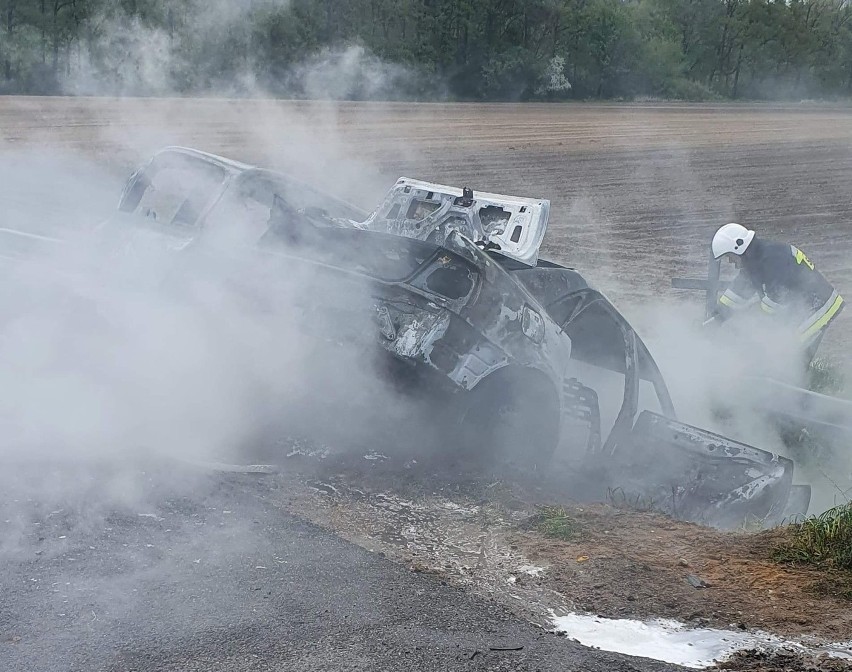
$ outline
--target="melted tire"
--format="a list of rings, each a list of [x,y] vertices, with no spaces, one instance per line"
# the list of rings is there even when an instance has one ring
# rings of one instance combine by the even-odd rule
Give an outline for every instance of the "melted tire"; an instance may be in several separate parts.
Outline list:
[[[559,440],[559,400],[549,382],[536,372],[522,370],[492,374],[466,395],[458,419],[457,455],[464,462],[479,468],[506,468],[529,473],[545,469],[551,461]]]

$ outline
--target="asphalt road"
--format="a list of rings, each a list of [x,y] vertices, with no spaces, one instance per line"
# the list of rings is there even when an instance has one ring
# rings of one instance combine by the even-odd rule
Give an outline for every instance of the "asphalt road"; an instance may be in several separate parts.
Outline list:
[[[0,539],[0,667],[3,672],[126,670],[559,670],[669,670],[671,666],[592,650],[519,620],[505,609],[442,583],[439,577],[417,573],[283,513],[276,503],[283,495],[258,476],[200,476],[172,470],[157,475],[69,466],[33,471],[3,469],[0,522],[5,530]]]

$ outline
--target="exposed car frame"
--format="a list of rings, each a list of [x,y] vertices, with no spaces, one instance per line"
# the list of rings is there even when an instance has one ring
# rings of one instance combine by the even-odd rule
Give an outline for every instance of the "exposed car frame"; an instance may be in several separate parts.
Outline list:
[[[526,468],[544,469],[555,454],[575,469],[604,469],[606,483],[646,494],[661,507],[681,517],[722,527],[738,526],[751,514],[770,524],[807,510],[810,488],[793,485],[793,463],[788,459],[678,421],[670,392],[648,348],[617,308],[576,270],[538,258],[548,222],[550,201],[485,193],[401,177],[371,214],[287,175],[186,148],[164,148],[128,179],[115,216],[97,230],[129,250],[142,238],[172,252],[190,252],[215,240],[217,253],[230,254],[235,243],[287,268],[308,267],[329,273],[340,283],[356,282],[370,286],[374,333],[368,337],[385,355],[393,381],[429,390],[444,411],[439,422],[453,443],[490,459],[509,453]],[[161,206],[152,187],[163,170],[189,173],[188,183],[171,177]],[[305,296],[304,311],[334,312],[348,307],[317,301]],[[222,229],[239,235],[220,237]]]

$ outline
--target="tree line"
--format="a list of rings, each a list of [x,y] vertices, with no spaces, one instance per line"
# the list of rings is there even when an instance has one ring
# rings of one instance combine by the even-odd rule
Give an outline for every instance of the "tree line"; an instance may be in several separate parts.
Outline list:
[[[312,97],[513,100],[659,97],[681,99],[777,99],[838,98],[852,95],[852,6],[845,0],[115,0],[0,0],[0,93],[197,94],[207,92]]]

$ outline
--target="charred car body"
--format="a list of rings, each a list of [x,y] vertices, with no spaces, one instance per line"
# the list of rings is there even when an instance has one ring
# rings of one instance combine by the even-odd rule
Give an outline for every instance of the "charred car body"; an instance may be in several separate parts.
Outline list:
[[[385,370],[402,389],[431,393],[446,411],[434,420],[451,433],[450,445],[493,458],[509,456],[526,469],[542,469],[555,459],[577,470],[596,468],[625,491],[644,493],[679,517],[724,527],[740,525],[749,514],[772,524],[808,508],[809,487],[793,485],[793,463],[788,459],[679,422],[668,389],[647,347],[617,309],[575,270],[537,258],[550,215],[548,200],[510,197],[400,178],[374,212],[368,213],[283,175],[188,149],[169,148],[157,154],[128,180],[116,216],[101,233],[122,236],[123,245],[154,244],[182,253],[214,239],[221,250],[239,243],[287,268],[309,267],[331,275],[341,284],[354,280],[367,284],[372,325],[369,338],[384,356]],[[304,309],[321,312],[335,309],[321,301],[311,297]]]

